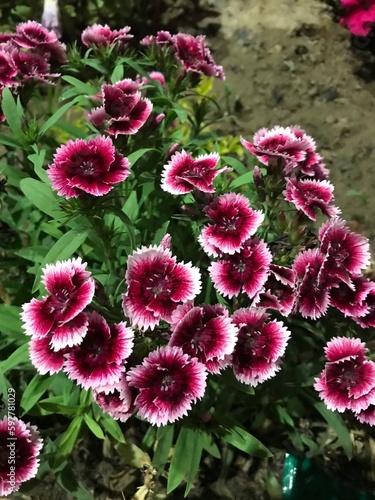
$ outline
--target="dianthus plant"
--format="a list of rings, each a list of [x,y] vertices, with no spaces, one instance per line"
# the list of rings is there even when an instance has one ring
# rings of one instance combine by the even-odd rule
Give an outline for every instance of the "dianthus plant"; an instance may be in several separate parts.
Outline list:
[[[44,434],[43,472],[70,473],[68,459],[77,439],[88,429],[99,439],[109,439],[129,461],[131,445],[125,445],[124,432],[133,427],[138,444],[158,475],[168,469],[168,493],[186,479],[189,492],[203,455],[220,456],[223,442],[259,458],[272,456],[268,446],[318,449],[298,431],[299,418],[328,418],[348,456],[351,452],[349,435],[338,412],[354,425],[375,424],[375,367],[368,342],[375,323],[375,282],[365,276],[371,256],[367,239],[350,228],[335,204],[328,170],[314,140],[299,126],[276,126],[256,132],[253,138],[240,137],[241,155],[224,149],[220,131],[220,102],[202,91],[214,78],[224,80],[224,69],[215,62],[203,36],[161,31],[138,41],[128,26],[118,31],[96,24],[83,31],[81,44],[67,50],[52,33],[33,21],[18,26],[15,33],[1,34],[3,129],[0,140],[7,149],[5,155],[1,223],[13,243],[4,248],[1,325],[5,334],[0,391],[16,390],[20,410],[37,420],[43,436],[43,416],[54,414],[65,430],[62,435]],[[36,473],[40,441],[35,436],[26,473],[17,471],[15,489]],[[34,435],[37,430],[17,421],[19,433]],[[50,70],[57,60],[62,76]],[[0,460],[0,476],[8,467]]]

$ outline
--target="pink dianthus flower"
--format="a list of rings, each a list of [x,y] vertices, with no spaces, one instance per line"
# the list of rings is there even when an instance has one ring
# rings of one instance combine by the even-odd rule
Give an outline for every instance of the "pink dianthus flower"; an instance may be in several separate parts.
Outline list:
[[[201,286],[199,269],[188,263],[176,263],[176,257],[172,256],[171,251],[163,246],[155,246],[143,247],[135,251],[128,259],[125,278],[127,286],[127,291],[123,296],[123,306],[125,313],[130,319],[131,324],[146,329],[150,327],[152,329],[159,323],[161,319],[169,321],[174,310],[179,305],[193,299],[200,292]]]
[[[133,135],[144,125],[151,113],[153,105],[149,99],[143,98],[140,90],[141,84],[129,79],[125,79],[112,85],[108,84],[104,84],[101,90],[102,106],[93,110],[89,115],[89,119],[96,127],[100,127],[104,123],[108,133],[116,137],[123,134],[128,135]]]
[[[247,239],[254,234],[264,219],[264,213],[251,209],[249,200],[241,194],[232,193],[228,193],[217,197],[205,208],[205,212],[209,219],[211,224],[203,228],[202,232],[198,239],[204,250],[210,255],[217,256],[222,253],[230,254],[231,255],[241,251],[242,246]]]
[[[227,256],[210,265],[209,270],[210,276],[216,290],[224,296],[231,298],[237,295],[241,292],[246,293],[250,298],[254,298],[263,287],[267,279],[269,272],[269,267],[272,260],[272,255],[265,242],[259,240],[255,238],[245,241],[239,253]]]
[[[159,348],[152,352],[144,359],[142,364],[131,369],[127,375],[128,384],[139,391],[135,401],[140,416],[155,426],[167,425],[186,415],[191,408],[193,402],[203,397],[205,391],[207,374],[204,365],[197,360],[184,353],[181,348],[168,346]]]
[[[206,193],[213,193],[215,190],[213,183],[214,179],[221,173],[227,170],[227,167],[219,169],[216,168],[220,158],[218,153],[214,153],[203,155],[193,158],[192,154],[188,153],[183,150],[182,152],[176,152],[171,158],[167,165],[165,165],[162,175],[162,181],[161,186],[164,191],[177,195],[192,192],[194,188]]]
[[[16,417],[12,417],[11,422],[6,416],[0,422],[0,496],[7,496],[14,492],[18,491],[22,483],[36,476],[39,466],[39,455],[43,444],[36,427],[25,423]],[[10,476],[10,464],[9,459],[11,450],[14,451],[15,462],[14,463],[14,475]],[[12,437],[9,436],[9,429],[12,428]],[[14,478],[14,483],[10,480]]]
[[[208,372],[215,373],[219,373],[221,369],[225,364],[224,359],[231,354],[237,339],[237,330],[228,314],[228,310],[219,304],[214,305],[202,304],[196,307],[183,305],[178,307],[172,316],[173,332],[168,345],[181,347],[185,353],[196,358],[205,365]],[[184,313],[177,323],[174,322],[175,316],[181,316],[180,309],[184,309]]]
[[[370,405],[375,403],[375,363],[371,361],[367,361],[365,355],[367,350],[359,339],[351,339],[335,337],[327,345],[325,350],[328,361],[320,377],[316,379],[314,387],[319,392],[319,396],[330,410],[335,410],[342,412],[349,409],[357,413],[367,409]]]
[[[130,174],[128,159],[118,153],[109,137],[99,136],[87,140],[77,139],[75,141],[69,140],[67,144],[58,148],[54,156],[54,161],[49,167],[47,173],[51,182],[52,188],[57,191],[59,195],[65,196],[67,199],[78,197],[85,193],[95,196],[102,196],[108,193],[114,188],[114,184],[124,181]]]
[[[241,382],[250,385],[254,387],[274,376],[279,369],[280,358],[285,352],[290,335],[289,331],[282,322],[275,321],[269,321],[269,314],[265,313],[264,310],[255,308],[243,308],[238,310],[232,315],[232,319],[238,330],[238,339],[232,355],[232,366],[235,377]]]
[[[86,313],[88,322],[87,333],[79,346],[75,346],[67,356],[67,360],[65,366],[65,370],[68,374],[69,378],[75,380],[85,389],[94,388],[119,382],[121,376],[125,369],[124,364],[125,360],[129,357],[132,352],[134,335],[133,331],[123,322],[109,326],[104,318],[96,312]]]

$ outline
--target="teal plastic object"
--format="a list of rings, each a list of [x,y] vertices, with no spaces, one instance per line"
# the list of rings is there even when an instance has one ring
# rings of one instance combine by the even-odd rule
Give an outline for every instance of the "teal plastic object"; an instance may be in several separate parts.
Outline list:
[[[286,454],[282,484],[282,496],[283,500],[375,500],[373,495],[350,486],[333,477],[326,472],[314,462],[307,458],[298,458],[290,454]]]

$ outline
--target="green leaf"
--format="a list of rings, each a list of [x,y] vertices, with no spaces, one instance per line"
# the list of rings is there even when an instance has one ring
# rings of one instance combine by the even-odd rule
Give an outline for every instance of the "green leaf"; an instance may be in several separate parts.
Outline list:
[[[17,169],[13,166],[10,166],[6,164],[2,163],[0,163],[0,173],[6,176],[7,180],[7,185],[14,186],[18,188],[20,187],[20,181],[23,179],[28,177],[27,174]],[[0,142],[1,144],[1,139]]]
[[[118,60],[118,64],[125,64],[129,66],[135,70],[138,73],[143,76],[149,76],[147,72],[145,70],[142,65],[138,64],[135,60],[131,58],[124,57]]]
[[[253,183],[253,172],[251,171],[245,173],[239,177],[235,179],[230,183],[229,188],[232,189],[239,187],[246,184]]]
[[[45,257],[49,249],[44,246],[29,246],[31,247],[21,248],[21,249],[14,252],[14,254],[26,260],[30,260],[32,262],[37,263],[41,263]]]
[[[68,406],[66,405],[53,402],[53,397],[44,400],[40,400],[38,404],[39,407],[48,412],[51,414],[61,414],[67,416],[71,416],[76,414],[77,412],[77,407],[75,406]],[[57,396],[61,399],[62,399],[61,396]]]
[[[167,489],[167,494],[168,494],[178,487],[185,477],[187,475],[187,485],[185,495],[186,496],[190,490],[198,470],[202,451],[202,433],[198,430],[182,427],[180,431],[174,450],[169,471]]]
[[[61,120],[60,119],[56,125],[59,129],[65,132],[72,138],[78,138],[85,139],[87,136],[87,132],[81,128],[69,122]]]
[[[127,157],[130,163],[131,167],[133,167],[138,160],[146,153],[150,151],[158,151],[154,148],[142,148],[144,149],[140,149],[129,155]]]
[[[280,422],[283,423],[288,424],[289,426],[294,428],[295,426],[293,419],[291,417],[285,408],[278,404],[277,406],[276,404],[276,410],[279,416]]]
[[[79,91],[81,95],[89,95],[89,96],[93,95],[97,93],[97,89],[91,85],[87,84],[76,78],[71,76],[62,76],[61,79],[67,82],[74,87]]]
[[[21,141],[9,136],[2,134],[0,134],[0,144],[2,144],[6,146],[18,148],[16,147],[22,147],[23,145]]]
[[[21,179],[20,186],[22,191],[28,200],[40,210],[55,219],[66,215],[59,208],[57,197],[51,189],[51,187],[35,179],[29,178]]]
[[[127,232],[129,237],[132,250],[136,248],[136,243],[135,232],[133,224],[129,217],[122,211],[116,207],[112,206],[107,206],[107,211],[114,214],[115,215],[124,223],[127,229]]]
[[[21,307],[15,306],[14,305],[0,304],[0,331],[5,334],[10,335],[19,335],[22,331],[22,322],[20,318],[20,315],[22,311]]]
[[[39,138],[43,136],[50,128],[58,122],[58,121],[66,112],[69,109],[77,103],[77,99],[75,99],[60,107],[44,124],[41,128],[39,132]]]
[[[110,417],[106,415],[100,419],[100,422],[105,429],[117,442],[121,443],[125,443],[125,439],[123,435],[122,431],[118,423]]]
[[[17,348],[9,357],[0,364],[0,368],[4,374],[16,366],[22,364],[29,362],[29,342],[26,343]]]
[[[217,445],[214,440],[212,435],[204,432],[202,434],[202,443],[203,449],[204,449],[211,455],[215,458],[219,459],[221,458],[221,454],[219,449]]]
[[[119,65],[116,65],[113,71],[110,79],[112,84],[113,84],[123,79],[124,72],[124,68],[122,64],[117,64]]]
[[[17,139],[23,139],[24,135],[21,128],[21,117],[19,113],[19,109],[9,88],[5,87],[2,93],[2,99],[1,104],[4,115],[9,126],[11,130]]]
[[[61,237],[49,251],[45,257],[35,278],[32,291],[33,293],[41,287],[40,278],[44,267],[49,263],[53,263],[59,260],[64,260],[69,259],[84,242],[91,230],[89,229],[82,230],[78,232],[77,229],[71,229]]]
[[[72,421],[67,429],[63,435],[59,444],[55,458],[54,467],[56,468],[63,463],[73,450],[75,444],[79,434],[83,421],[83,415],[77,415]]]
[[[56,477],[59,484],[71,495],[78,500],[94,500],[94,498],[90,492],[85,488],[81,481],[78,481],[72,469],[67,464],[62,470],[57,473]]]
[[[172,445],[174,434],[174,425],[169,425],[162,427],[158,428],[158,432],[157,436],[158,442],[153,458],[152,462],[155,468],[160,472],[162,471],[167,461]]]
[[[104,439],[105,437],[103,432],[101,428],[98,423],[93,420],[87,413],[85,414],[84,415],[84,419],[87,425],[94,435],[100,439]]]
[[[170,221],[166,221],[155,233],[152,243],[153,244],[159,245],[161,241],[166,234],[170,223]]]
[[[259,440],[249,433],[238,424],[236,420],[230,417],[226,417],[216,416],[216,420],[223,425],[223,429],[218,433],[225,441],[248,454],[260,458],[267,458],[273,456],[273,455]]]
[[[323,402],[315,402],[313,406],[321,414],[328,424],[337,435],[339,442],[343,448],[349,460],[352,458],[353,452],[352,442],[350,436],[349,430],[344,423],[341,417],[337,412],[333,412],[328,409]]]
[[[23,412],[26,413],[38,402],[41,397],[52,383],[52,378],[49,374],[41,376],[43,375],[36,374],[33,378],[28,385],[25,391],[22,396],[20,403],[21,408],[25,411]]]
[[[45,169],[43,169],[43,165],[46,151],[44,149],[40,151],[38,151],[36,145],[34,149],[37,151],[35,153],[28,156],[28,158],[34,165],[34,170],[36,174],[40,179],[45,184],[49,185],[49,179]]]
[[[228,156],[222,156],[221,159],[235,170],[239,175],[243,175],[244,174],[249,173],[249,169],[241,162],[235,158]]]
[[[123,211],[129,218],[132,223],[136,223],[135,222],[138,216],[139,211],[139,207],[137,198],[137,194],[136,190],[132,190],[128,198],[123,207]]]
[[[107,73],[106,68],[97,60],[95,60],[83,59],[84,64],[91,67],[100,73],[101,73],[104,75]]]

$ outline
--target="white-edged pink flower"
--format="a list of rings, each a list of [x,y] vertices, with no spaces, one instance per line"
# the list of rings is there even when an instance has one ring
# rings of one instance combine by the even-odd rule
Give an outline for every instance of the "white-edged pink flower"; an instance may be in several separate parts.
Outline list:
[[[308,318],[316,319],[325,314],[330,304],[330,294],[331,282],[324,266],[325,262],[325,255],[318,249],[310,249],[301,252],[296,256],[292,268],[296,277],[295,301],[294,308],[300,312],[303,317]]]
[[[319,392],[319,396],[330,410],[335,410],[342,412],[349,409],[357,413],[367,409],[371,404],[375,404],[375,363],[366,359],[365,354],[367,350],[362,342],[358,339],[350,339],[335,337],[327,345],[325,350],[328,361],[319,378],[317,378],[314,387]]]
[[[183,33],[179,33],[173,36],[173,43],[176,58],[182,63],[186,71],[196,72],[208,76],[213,76],[225,81],[225,77],[223,67],[216,64],[211,54],[210,49],[205,46],[205,36],[201,35],[195,36]]]
[[[9,51],[0,49],[0,69],[1,67],[0,76],[0,86],[9,87],[20,85],[19,84],[16,77],[19,72],[12,55]]]
[[[358,362],[362,362],[366,360],[366,355],[368,350],[365,346],[364,342],[357,338],[338,337],[334,337],[329,341],[324,349],[326,358],[329,362],[333,363],[351,360],[354,360]]]
[[[228,310],[219,304],[214,305],[202,304],[199,306],[190,308],[185,305],[179,306],[172,316],[173,332],[169,342],[169,346],[177,346],[182,348],[185,353],[196,358],[205,365],[208,372],[217,373],[221,370],[224,364],[215,362],[225,360],[225,357],[231,354],[236,343],[237,339],[237,329],[228,315]],[[181,311],[178,310],[183,308],[184,312],[181,318]],[[176,322],[176,316],[180,318]]]
[[[29,345],[29,351],[30,359],[39,374],[44,375],[48,373],[51,375],[58,372],[63,368],[65,361],[65,355],[68,351],[68,348],[57,351],[53,350],[51,344],[51,335],[41,338],[31,338]]]
[[[351,275],[355,274],[359,274],[369,265],[371,256],[370,251],[369,242],[367,238],[359,234],[353,232],[345,225],[345,221],[338,218],[330,219],[320,227],[318,236],[321,243],[320,251],[326,255],[325,264],[325,268],[328,275],[332,277],[337,278],[345,282],[348,286],[352,286],[351,279]]]
[[[294,178],[288,180],[284,195],[286,200],[294,204],[297,209],[303,212],[306,216],[312,220],[316,221],[316,211],[319,209],[322,213],[328,217],[335,217],[340,213],[340,209],[332,205],[334,186],[327,180],[308,180],[310,179],[298,180]]]
[[[279,369],[280,359],[284,354],[290,335],[289,331],[282,322],[269,320],[269,315],[264,310],[255,308],[243,308],[238,310],[232,315],[232,319],[238,330],[238,339],[232,355],[232,366],[235,377],[241,382],[250,385],[254,387],[274,376]]]
[[[364,410],[360,411],[357,413],[355,413],[355,417],[357,418],[359,422],[369,424],[370,426],[374,426],[375,424],[375,404],[371,404]]]
[[[257,306],[268,310],[268,308],[278,310],[282,315],[287,316],[292,312],[295,300],[295,275],[292,269],[283,266],[279,266],[274,264],[270,264],[270,272],[266,282],[263,287],[253,301]]]
[[[34,49],[39,52],[46,54],[47,58],[50,55],[60,63],[64,63],[67,61],[66,54],[66,46],[57,40],[58,38],[55,32],[47,29],[39,23],[35,21],[28,21],[23,23],[19,23],[17,26],[15,35],[12,37],[12,41],[21,47],[29,49]]]
[[[336,285],[331,288],[330,295],[330,299],[331,305],[335,307],[339,310],[346,316],[358,318],[364,316],[368,313],[369,309],[366,299],[369,294],[374,287],[374,283],[368,280],[362,275],[354,275],[350,277],[351,282],[350,286],[343,281],[341,281]]]
[[[43,270],[42,281],[50,295],[45,297],[41,300],[33,299],[28,303],[23,305],[23,311],[21,317],[24,323],[23,327],[26,334],[37,338],[41,338],[49,334],[54,326],[58,328],[76,318],[92,300],[95,290],[95,284],[90,272],[86,271],[86,263],[82,263],[81,257],[64,261],[60,261],[55,264],[48,264]],[[82,326],[82,321],[78,321],[79,325]],[[59,348],[64,347],[59,344]]]
[[[217,197],[205,208],[205,212],[210,220],[211,224],[203,228],[201,234],[198,239],[203,248],[209,255],[218,256],[220,253],[233,254],[240,251],[243,244],[250,236],[254,234],[264,219],[264,213],[251,209],[249,200],[241,194],[232,193],[228,193]]]
[[[54,161],[47,170],[47,174],[51,182],[52,188],[57,191],[59,195],[64,196],[68,199],[78,197],[85,193],[95,196],[102,196],[108,193],[114,188],[114,184],[124,181],[128,177],[130,173],[129,167],[130,163],[124,156],[118,153],[109,137],[99,136],[90,138],[86,141],[82,139],[69,140],[67,144],[58,148],[54,156]]]
[[[203,397],[205,391],[207,374],[204,365],[183,352],[182,348],[166,346],[159,348],[152,352],[144,359],[142,364],[133,368],[128,372],[127,377],[129,384],[139,390],[135,402],[140,416],[152,424],[159,426],[171,423],[186,415],[192,404]]]
[[[81,257],[47,265],[43,270],[42,281],[50,295],[46,296],[41,300],[34,299],[23,305],[23,311],[21,315],[24,325],[25,333],[36,338],[41,338],[51,333],[54,326],[57,330],[56,339],[56,348],[61,348],[67,345],[71,346],[80,341],[76,333],[72,332],[69,323],[79,315],[92,300],[95,290],[95,284],[90,272],[86,271],[86,263],[82,263]],[[84,322],[82,316],[76,320],[75,326],[81,331],[80,338],[84,335],[82,328]],[[67,336],[66,344],[60,339]],[[69,342],[68,338],[75,338],[76,341]],[[60,330],[65,324],[65,332]]]
[[[67,357],[64,369],[70,379],[76,380],[83,388],[87,389],[91,388],[95,389],[108,384],[112,385],[118,383],[125,369],[124,362],[132,353],[134,337],[133,331],[123,322],[109,326],[105,319],[101,315],[94,311],[86,314],[88,322],[88,328],[87,333],[80,345],[71,350]]]
[[[206,193],[213,193],[215,190],[213,183],[214,179],[221,173],[227,170],[227,167],[219,169],[216,168],[220,158],[218,153],[214,153],[202,155],[195,158],[189,153],[183,150],[182,152],[177,152],[173,155],[168,163],[164,167],[162,174],[162,179],[161,188],[165,191],[177,195],[192,192],[194,188]]]
[[[173,44],[173,37],[169,31],[161,30],[162,31],[158,31],[156,35],[149,35],[144,37],[140,42],[140,44],[147,47],[156,44],[154,45],[167,46],[172,46]]]
[[[126,422],[133,414],[136,409],[134,403],[135,397],[134,390],[129,385],[126,379],[125,373],[122,373],[120,380],[116,384],[99,387],[93,390],[93,396],[95,401],[102,409],[116,420],[123,422]]]
[[[194,299],[201,289],[200,273],[198,268],[194,267],[190,264],[178,263],[169,249],[155,245],[138,249],[128,258],[126,276],[127,291],[123,296],[123,306],[125,314],[129,317],[131,324],[145,329],[149,328],[153,329],[162,319],[169,321],[173,312],[178,305]]]
[[[129,32],[131,28],[127,26],[119,30],[111,30],[107,24],[103,25],[98,24],[94,24],[88,27],[82,32],[81,37],[82,42],[86,47],[97,46],[107,47],[112,46],[115,44],[121,44],[121,47],[125,46],[127,41],[134,37]]]
[[[36,476],[39,466],[39,457],[40,451],[43,446],[43,442],[36,427],[24,422],[16,417],[14,417],[10,420],[5,416],[0,422],[0,496],[7,496],[14,492],[18,491],[22,483]],[[11,435],[9,429],[13,429]],[[11,474],[11,466],[14,467]],[[14,461],[11,463],[12,456]]]
[[[289,176],[293,169],[306,160],[307,151],[315,151],[315,144],[314,140],[298,127],[288,127],[276,126],[271,129],[262,128],[254,135],[252,143],[241,137],[241,143],[245,149],[256,156],[260,162],[268,166],[270,159],[277,158],[282,158],[284,165],[284,174]]]
[[[133,135],[145,124],[150,115],[153,108],[152,102],[148,98],[143,98],[140,90],[141,84],[128,78],[111,85],[109,84],[103,84],[101,90],[102,106],[93,110],[88,119],[97,127],[101,126],[103,123],[106,128],[106,132],[116,137],[123,134],[128,135]]]
[[[211,264],[208,270],[212,281],[216,290],[224,296],[231,298],[237,295],[241,292],[246,293],[250,298],[254,298],[262,288],[266,282],[268,277],[270,264],[272,260],[272,255],[265,242],[255,238],[245,241],[240,252],[233,255],[230,255]]]
[[[362,328],[375,327],[375,282],[371,281],[371,289],[368,293],[365,300],[365,305],[367,309],[365,314],[357,317],[353,317],[354,321],[362,327]]]

